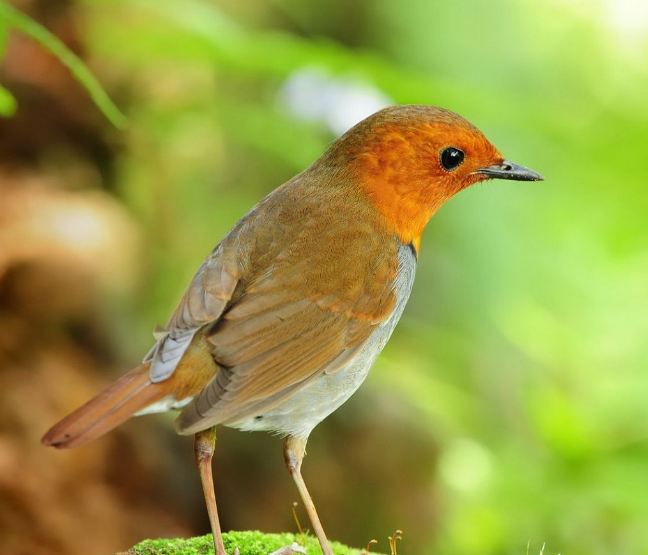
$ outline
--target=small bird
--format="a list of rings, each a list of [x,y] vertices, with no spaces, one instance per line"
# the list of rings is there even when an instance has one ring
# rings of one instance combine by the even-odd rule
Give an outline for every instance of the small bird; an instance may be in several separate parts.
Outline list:
[[[493,178],[526,181],[543,180],[539,173],[507,161],[476,127],[450,110],[422,105],[388,107],[363,120],[337,140],[312,165],[269,194],[236,223],[198,269],[166,327],[153,333],[157,341],[140,365],[47,431],[42,443],[60,448],[76,447],[101,436],[134,415],[181,409],[176,425],[179,434],[195,434],[194,450],[212,529],[216,555],[225,555],[212,479],[211,462],[215,446],[215,425],[223,425],[248,431],[267,430],[285,436],[284,459],[295,482],[324,555],[333,554],[301,474],[307,440],[314,427],[345,402],[362,383],[401,317],[413,284],[422,233],[429,219],[451,196],[471,185]]]

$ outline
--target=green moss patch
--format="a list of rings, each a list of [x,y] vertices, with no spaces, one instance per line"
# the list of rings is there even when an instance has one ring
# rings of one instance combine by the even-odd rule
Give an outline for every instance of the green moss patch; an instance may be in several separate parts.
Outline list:
[[[306,550],[309,555],[321,555],[321,550],[317,539],[313,536],[288,533],[278,534],[266,534],[256,531],[246,531],[242,532],[229,532],[222,535],[227,554],[233,554],[235,547],[239,548],[240,555],[267,555],[282,547],[292,545],[295,541]],[[138,544],[128,551],[125,555],[213,555],[214,547],[211,534],[204,536],[186,539],[148,539]],[[361,550],[351,548],[337,542],[331,542],[331,547],[336,555],[359,555]]]

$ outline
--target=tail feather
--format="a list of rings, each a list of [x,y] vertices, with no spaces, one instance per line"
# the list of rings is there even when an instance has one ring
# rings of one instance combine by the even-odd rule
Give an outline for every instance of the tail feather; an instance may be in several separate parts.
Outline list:
[[[68,448],[82,445],[105,434],[131,417],[147,408],[152,409],[156,412],[173,409],[184,405],[197,395],[216,374],[218,369],[208,346],[201,335],[197,335],[187,350],[170,377],[160,382],[152,383],[149,376],[150,362],[145,362],[109,386],[102,392],[52,427],[41,440],[44,445],[60,448]],[[164,398],[162,406],[150,407]]]
[[[48,431],[42,439],[43,444],[60,448],[68,448],[82,445],[105,434],[126,420],[140,410],[154,402],[159,400],[168,394],[168,388],[151,382],[149,378],[149,362],[139,366],[112,384],[106,389],[55,425]]]

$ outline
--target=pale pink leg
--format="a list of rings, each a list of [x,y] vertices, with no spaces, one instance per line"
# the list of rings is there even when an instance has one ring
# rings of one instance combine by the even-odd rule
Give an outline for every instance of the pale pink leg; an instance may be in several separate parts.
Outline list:
[[[226,555],[217,510],[212,471],[212,459],[215,447],[216,435],[215,427],[197,433],[195,437],[195,460],[200,476],[211,527],[215,549],[215,555]]]
[[[287,468],[296,484],[303,503],[312,525],[314,533],[318,539],[324,555],[334,555],[322,526],[314,504],[305,484],[301,474],[301,464],[305,453],[306,439],[290,436],[286,438],[284,449],[284,457]]]

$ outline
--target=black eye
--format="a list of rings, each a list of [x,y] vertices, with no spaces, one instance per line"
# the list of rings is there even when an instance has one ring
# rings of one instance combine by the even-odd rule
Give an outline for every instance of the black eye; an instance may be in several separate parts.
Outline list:
[[[443,168],[448,171],[452,171],[459,167],[462,163],[464,161],[465,155],[463,151],[457,148],[453,147],[448,147],[443,149],[440,153],[440,161]]]

